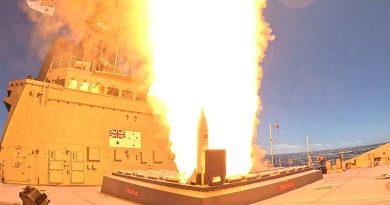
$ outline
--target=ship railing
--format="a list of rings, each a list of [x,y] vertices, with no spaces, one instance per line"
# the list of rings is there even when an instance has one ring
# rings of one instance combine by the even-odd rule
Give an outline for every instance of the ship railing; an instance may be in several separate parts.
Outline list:
[[[87,71],[91,72],[93,67],[93,62],[92,62],[80,57],[72,55],[68,55],[70,56],[53,56],[50,65],[50,69],[69,68]]]
[[[127,69],[125,73],[123,70],[125,70],[122,68],[120,69],[109,63],[105,63],[93,61],[90,61],[80,57],[73,55],[70,55],[66,56],[53,56],[50,65],[50,69],[56,69],[65,68],[81,70],[92,72],[108,73],[113,74],[125,76],[131,76],[136,78],[138,77],[137,70],[139,69]]]
[[[103,73],[107,73],[124,76],[139,77],[139,68],[136,68],[128,66],[115,66],[111,64],[101,60],[99,62],[93,61],[92,64],[93,68],[91,69],[95,72]]]

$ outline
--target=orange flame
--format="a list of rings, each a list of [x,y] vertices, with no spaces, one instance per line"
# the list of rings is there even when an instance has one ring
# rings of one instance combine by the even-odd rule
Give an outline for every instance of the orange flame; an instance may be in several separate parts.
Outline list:
[[[196,145],[198,122],[202,109],[206,116],[208,124],[209,149],[226,149],[227,176],[248,173],[252,166],[251,155],[261,104],[258,94],[263,69],[259,66],[259,60],[263,59],[270,37],[271,30],[262,16],[266,4],[265,0],[244,1],[240,0],[186,0],[150,0],[150,36],[152,43],[152,66],[154,78],[149,95],[153,99],[158,99],[159,103],[152,99],[152,106],[156,113],[165,115],[167,124],[170,129],[171,150],[176,154],[175,161],[178,169],[184,176],[182,181],[189,178],[196,166]]]

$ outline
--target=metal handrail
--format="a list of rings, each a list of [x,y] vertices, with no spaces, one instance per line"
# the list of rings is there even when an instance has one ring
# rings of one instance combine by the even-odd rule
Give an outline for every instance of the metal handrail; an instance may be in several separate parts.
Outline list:
[[[69,68],[77,69],[82,70],[89,71],[91,72],[93,67],[94,67],[93,62],[86,60],[83,58],[71,55],[69,57],[59,56],[53,56],[52,59],[50,66],[50,69]]]
[[[68,68],[82,70],[90,72],[94,72],[109,73],[126,76],[130,76],[137,77],[137,75],[131,74],[127,74],[120,71],[120,69],[114,69],[113,65],[104,65],[93,60],[94,61],[87,60],[77,56],[71,55],[69,56],[53,56],[50,65],[49,69],[53,69]]]

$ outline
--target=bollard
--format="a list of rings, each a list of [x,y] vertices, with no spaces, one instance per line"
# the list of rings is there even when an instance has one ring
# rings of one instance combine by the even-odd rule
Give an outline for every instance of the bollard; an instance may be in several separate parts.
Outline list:
[[[326,168],[329,173],[332,169],[332,164],[330,160],[329,159],[326,163]]]
[[[342,159],[338,158],[337,160],[336,158],[336,169],[338,170],[342,169]]]

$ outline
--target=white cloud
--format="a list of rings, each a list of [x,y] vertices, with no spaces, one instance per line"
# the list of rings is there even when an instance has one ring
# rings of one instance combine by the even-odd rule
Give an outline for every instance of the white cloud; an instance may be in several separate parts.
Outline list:
[[[273,146],[274,153],[277,154],[292,153],[299,152],[303,152],[305,149],[306,148],[302,145],[286,144],[277,144]]]
[[[273,145],[274,154],[297,153],[298,152],[306,152],[307,150],[306,144],[275,144],[277,145]],[[330,149],[334,147],[330,146],[332,145],[328,143],[324,144],[319,143],[315,144],[310,144],[310,150],[312,151]],[[269,152],[266,153],[269,154]]]
[[[324,144],[319,143],[317,144],[310,144],[310,147],[314,149],[313,150],[329,149],[331,148],[331,144],[328,143]]]
[[[323,145],[319,143],[317,144],[310,144],[311,147],[322,147]]]
[[[363,140],[359,139],[358,140],[351,142],[341,142],[340,146],[337,147],[341,148],[346,147],[351,147],[358,146],[363,144]]]

